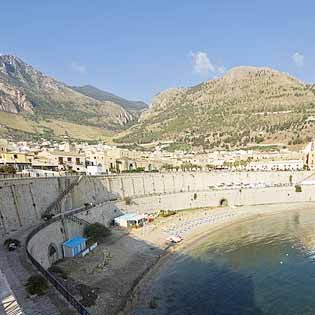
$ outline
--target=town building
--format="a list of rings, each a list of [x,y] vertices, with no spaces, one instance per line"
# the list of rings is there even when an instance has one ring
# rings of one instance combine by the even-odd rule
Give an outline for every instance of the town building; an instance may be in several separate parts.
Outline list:
[[[51,165],[58,165],[58,170],[61,171],[73,171],[79,173],[85,173],[86,171],[86,159],[84,154],[74,152],[56,151],[45,151],[38,153],[38,158],[44,158],[46,159],[48,164]]]
[[[7,152],[0,152],[0,165],[10,165],[14,167],[17,171],[21,171],[25,169],[30,168],[32,163],[33,157],[32,155],[27,153],[13,152],[9,152],[5,151]]]

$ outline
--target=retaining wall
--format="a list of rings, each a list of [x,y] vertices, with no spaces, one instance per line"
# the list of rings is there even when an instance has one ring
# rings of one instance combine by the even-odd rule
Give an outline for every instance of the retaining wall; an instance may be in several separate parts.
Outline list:
[[[107,177],[88,177],[83,179],[68,196],[62,206],[61,211],[68,210],[72,207],[78,207],[87,202],[94,202],[99,204],[89,209],[76,213],[75,216],[90,223],[99,222],[108,226],[114,218],[125,212],[147,213],[162,210],[175,210],[214,206],[219,206],[222,200],[226,200],[228,204],[237,206],[246,205],[315,201],[315,186],[302,186],[302,192],[296,192],[294,186],[288,186],[264,188],[246,189],[217,190],[209,189],[210,185],[219,184],[223,182],[267,182],[271,184],[288,184],[290,173],[286,172],[279,173],[233,173],[217,174],[217,177],[207,173],[165,174]],[[84,226],[68,220],[64,221],[56,221],[45,227],[32,237],[28,245],[29,252],[44,268],[48,268],[50,264],[48,249],[51,244],[55,245],[58,251],[58,257],[62,258],[62,250],[61,245],[65,240],[82,234]],[[24,209],[21,216],[29,214],[32,218],[24,224],[37,223],[39,211],[28,211]],[[33,195],[39,199],[39,203],[47,205],[52,198],[45,195],[41,200],[39,191]],[[294,181],[299,181],[311,174],[303,172],[293,173]],[[65,182],[51,181],[47,178],[46,182],[53,186],[57,184],[63,188],[72,181]],[[123,198],[130,195],[132,201],[131,205],[127,205]],[[26,186],[24,184],[19,193],[22,199],[22,193]],[[29,196],[25,196],[24,203],[30,202]],[[56,195],[58,190],[55,186],[51,191]],[[39,190],[43,191],[44,181]],[[10,213],[13,217],[16,212]],[[116,202],[110,200],[117,198]]]
[[[114,218],[123,214],[123,213],[119,207],[117,206],[116,202],[114,202],[108,201],[110,202],[105,202],[92,208],[88,210],[83,211],[75,215],[77,217],[86,221],[90,223],[94,223],[98,222],[108,227],[109,227]]]
[[[51,265],[50,259],[48,251],[50,246],[54,246],[57,250],[57,259],[63,259],[62,246],[63,242],[64,242],[70,238],[78,236],[83,234],[84,226],[85,225],[75,222],[68,219],[64,219],[53,222],[37,232],[30,240],[27,247],[29,251],[33,258],[38,262],[46,269]]]
[[[197,172],[191,173],[179,172],[177,173],[160,173],[127,175],[99,177],[84,177],[64,199],[58,212],[62,212],[74,208],[82,207],[85,202],[101,203],[110,200],[121,199],[128,197],[136,198],[142,196],[200,191],[210,191],[209,186],[216,185],[223,183],[241,183],[266,182],[271,184],[284,183],[289,183],[290,174],[292,176],[293,182],[297,182],[310,175],[310,172],[213,172],[207,173]],[[4,180],[0,180],[0,236],[22,228],[32,226],[41,222],[41,216],[45,210],[58,196],[77,177],[51,177],[49,178],[35,178]],[[180,203],[180,197],[178,199]]]
[[[236,189],[232,190],[202,191],[196,193],[192,192],[187,192],[149,196],[134,198],[131,205],[127,205],[124,201],[117,202],[117,207],[123,211],[129,212],[146,213],[155,212],[159,210],[178,210],[190,208],[209,207],[219,207],[222,200],[226,200],[228,205],[235,206],[255,205],[260,204],[285,203],[291,203],[315,201],[315,186],[303,186],[302,192],[296,192],[294,186],[290,186],[288,187],[277,187],[250,189],[244,189],[240,190]]]

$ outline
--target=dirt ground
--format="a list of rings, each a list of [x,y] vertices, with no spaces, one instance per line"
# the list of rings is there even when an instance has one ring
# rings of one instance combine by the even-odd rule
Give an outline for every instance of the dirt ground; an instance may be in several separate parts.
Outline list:
[[[134,288],[142,278],[157,262],[163,255],[167,253],[167,249],[170,245],[166,240],[173,228],[181,224],[185,224],[195,218],[202,217],[206,214],[212,214],[213,209],[209,208],[205,209],[192,209],[188,211],[183,211],[169,217],[163,218],[158,218],[153,222],[144,226],[143,228],[127,231],[123,229],[113,228],[110,236],[91,253],[84,257],[66,258],[55,265],[62,269],[64,276],[60,274],[56,273],[58,277],[74,296],[95,315],[102,314],[117,314],[122,310],[130,294]]]
[[[95,315],[102,314],[115,314],[120,311],[124,303],[125,298],[129,295],[130,291],[147,270],[151,268],[163,253],[163,250],[156,246],[151,245],[142,240],[130,235],[124,231],[117,229],[113,229],[112,233],[104,243],[99,245],[93,252],[84,257],[68,258],[58,263],[57,266],[61,268],[67,276],[67,279],[59,278],[64,284],[80,301],[84,305]]]

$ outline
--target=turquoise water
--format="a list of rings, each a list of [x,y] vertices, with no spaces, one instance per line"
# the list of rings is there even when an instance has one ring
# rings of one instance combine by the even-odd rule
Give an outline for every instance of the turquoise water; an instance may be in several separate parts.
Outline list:
[[[211,233],[188,250],[183,253],[175,255],[163,265],[148,287],[144,288],[145,294],[140,298],[140,302],[136,309],[135,314],[183,315],[202,314],[239,314],[278,315],[315,314],[315,210],[294,211],[268,216],[261,216],[254,219],[234,224],[218,231]],[[154,299],[154,308],[149,304]]]

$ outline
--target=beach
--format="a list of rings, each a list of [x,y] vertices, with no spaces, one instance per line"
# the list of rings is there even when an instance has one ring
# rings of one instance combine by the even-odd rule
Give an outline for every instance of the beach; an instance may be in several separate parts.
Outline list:
[[[167,217],[158,217],[152,222],[141,228],[128,231],[118,228],[114,228],[111,235],[104,243],[99,245],[95,252],[85,257],[66,259],[58,264],[68,275],[67,283],[72,289],[72,293],[82,301],[90,303],[89,310],[96,315],[106,312],[110,314],[132,314],[134,305],[138,303],[148,303],[149,296],[145,293],[156,274],[168,271],[163,269],[163,265],[174,255],[185,252],[188,248],[206,235],[215,231],[244,220],[252,220],[261,215],[270,215],[283,211],[292,211],[296,209],[314,209],[315,205],[311,203],[298,203],[294,204],[261,205],[241,207],[227,207],[192,209],[179,211],[174,215]],[[182,237],[183,241],[177,244],[169,244],[167,237],[177,235]]]
[[[224,208],[201,209],[189,210],[181,212],[166,222],[159,222],[155,232],[150,235],[150,239],[156,238],[159,239],[163,233],[171,231],[172,233],[182,232],[183,241],[170,248],[138,283],[135,287],[125,307],[124,311],[119,314],[134,314],[134,307],[141,305],[145,308],[149,305],[152,299],[150,291],[151,286],[156,277],[163,273],[168,273],[167,263],[172,263],[172,259],[187,252],[192,247],[208,235],[217,231],[239,223],[244,221],[250,223],[257,218],[264,216],[271,216],[284,211],[291,211],[305,209],[313,210],[315,206],[313,203],[299,203],[295,204],[260,205],[235,208],[228,207]],[[148,308],[148,315],[154,310]],[[174,230],[174,224],[176,227]]]

